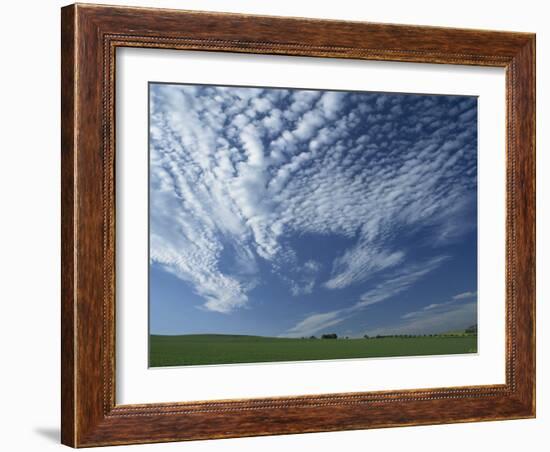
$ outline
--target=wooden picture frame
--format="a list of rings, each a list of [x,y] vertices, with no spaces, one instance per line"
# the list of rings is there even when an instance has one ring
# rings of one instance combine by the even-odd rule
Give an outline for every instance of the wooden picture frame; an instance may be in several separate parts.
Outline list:
[[[62,8],[62,382],[62,443],[77,447],[359,429],[398,426],[526,418],[535,417],[535,34],[321,20],[76,4]],[[135,47],[304,56],[503,67],[506,71],[506,384],[499,385],[354,393],[200,402],[180,402],[140,405],[116,405],[115,400],[115,106],[115,50],[119,47]]]

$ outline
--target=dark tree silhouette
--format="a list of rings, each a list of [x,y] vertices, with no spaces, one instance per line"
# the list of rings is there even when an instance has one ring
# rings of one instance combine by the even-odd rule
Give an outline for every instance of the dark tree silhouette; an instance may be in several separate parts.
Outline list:
[[[329,334],[324,334],[320,337],[323,339],[337,339],[337,334],[333,333]]]

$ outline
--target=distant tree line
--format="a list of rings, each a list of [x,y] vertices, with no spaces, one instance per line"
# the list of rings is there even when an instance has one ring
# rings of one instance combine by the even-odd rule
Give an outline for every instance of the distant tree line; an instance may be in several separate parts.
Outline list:
[[[386,335],[378,334],[374,336],[370,336],[366,334],[362,337],[366,339],[370,339],[377,338],[375,339],[388,338],[407,338],[430,337],[460,337],[466,334],[477,334],[477,324],[471,326],[467,328],[462,332],[449,333],[419,334],[388,334]],[[320,336],[321,339],[338,339],[338,335],[335,333],[327,333]],[[308,338],[302,336],[301,339],[318,339],[314,334]],[[344,339],[350,339],[347,335]]]
[[[371,339],[376,338],[374,339],[387,338],[409,338],[426,337],[443,336],[440,334],[388,334],[386,335],[378,334],[373,336],[365,335],[364,336],[365,339]]]
[[[331,334],[323,334],[321,337],[321,339],[336,339],[338,338],[337,334],[333,333],[329,333]]]
[[[321,339],[337,339],[338,337],[338,335],[334,333],[329,333],[331,334],[323,334],[321,337]],[[301,337],[301,339],[316,339],[318,338],[314,335],[313,335],[308,338],[304,337]],[[348,337],[345,338],[348,339]]]
[[[365,339],[376,338],[406,338],[429,337],[460,337],[466,334],[477,334],[477,324],[471,326],[467,328],[462,332],[431,334],[395,334],[383,335],[379,334],[375,336],[370,336],[367,334],[363,335]]]

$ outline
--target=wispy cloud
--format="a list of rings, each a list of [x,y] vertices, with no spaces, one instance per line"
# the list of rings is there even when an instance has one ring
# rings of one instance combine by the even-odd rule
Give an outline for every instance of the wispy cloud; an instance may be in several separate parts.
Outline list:
[[[462,215],[475,185],[475,99],[297,90],[151,84],[150,136],[151,260],[188,283],[203,300],[205,309],[227,313],[249,305],[251,291],[260,284],[259,267],[266,266],[288,284],[289,291],[295,295],[308,294],[318,288],[337,290],[363,283],[375,274],[405,267],[410,269],[410,276],[395,274],[388,285],[367,291],[351,309],[360,309],[403,291],[426,273],[415,269],[407,250],[396,248],[391,240],[398,231],[430,227],[435,247],[442,240],[450,240],[467,230]],[[326,265],[325,280],[321,280],[320,271],[310,271],[288,239],[308,234],[344,237],[353,243]],[[324,322],[340,321],[341,311],[329,319]],[[303,325],[303,330],[312,330],[314,322]]]
[[[419,280],[440,266],[447,258],[447,256],[438,256],[420,264],[418,263],[408,266],[401,270],[395,272],[384,281],[362,295],[360,300],[355,307],[363,307],[378,303],[401,293],[408,289]]]
[[[390,334],[424,334],[441,333],[464,329],[472,325],[477,323],[477,303],[471,300],[463,303],[443,303],[431,306],[431,307],[408,313],[401,317],[402,321],[394,324],[372,329],[367,329],[366,333],[372,336],[379,334],[387,335]]]
[[[318,275],[318,274],[322,267],[320,263],[313,260],[308,260],[299,268],[295,269],[292,278],[288,278],[292,295],[297,296],[305,294],[312,294]]]
[[[340,289],[353,284],[357,284],[362,282],[374,273],[394,266],[402,262],[406,254],[402,251],[391,252],[386,250],[376,249],[360,240],[357,245],[348,250],[334,261],[331,278],[323,284],[330,289]]]
[[[477,309],[477,303],[475,299],[477,292],[473,291],[468,291],[453,296],[448,300],[438,303],[432,303],[414,311],[409,312],[400,316],[401,322],[390,325],[369,330],[368,334],[374,335],[379,334],[416,334],[445,332],[457,329],[462,329],[476,323]]]
[[[464,292],[453,296],[453,300],[460,300],[465,299],[472,298],[477,296],[477,292],[473,292],[469,291],[468,292]]]
[[[346,318],[341,315],[342,311],[337,310],[331,312],[312,314],[308,316],[287,332],[284,336],[306,337],[313,335],[321,330],[325,330],[342,322]]]
[[[350,307],[319,314],[320,313],[313,314],[307,317],[286,332],[290,336],[306,336],[320,331],[330,326],[336,325],[347,318],[354,313],[361,311],[371,305],[382,302],[400,294],[408,289],[418,281],[441,265],[448,258],[445,256],[440,256],[432,259],[426,262],[413,264],[396,270],[381,283],[362,294],[359,300]],[[331,323],[326,323],[324,319],[329,319]]]

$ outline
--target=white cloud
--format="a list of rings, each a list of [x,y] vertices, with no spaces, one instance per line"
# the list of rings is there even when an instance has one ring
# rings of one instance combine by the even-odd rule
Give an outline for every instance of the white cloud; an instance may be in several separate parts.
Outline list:
[[[356,307],[363,307],[378,303],[397,295],[409,289],[414,283],[439,267],[447,258],[446,256],[438,256],[420,264],[414,264],[401,270],[397,271],[382,283],[379,284],[372,289],[362,294],[360,301],[356,305]]]
[[[301,266],[296,266],[293,271],[293,277],[288,279],[290,290],[293,296],[306,295],[311,294],[315,286],[318,274],[322,267],[320,263],[313,260],[308,260]]]
[[[477,296],[477,292],[473,292],[470,291],[466,292],[460,293],[452,297],[454,300],[458,300],[470,298]]]
[[[330,119],[334,119],[342,108],[346,94],[342,92],[326,92],[321,98],[321,103],[323,110],[325,116]]]
[[[335,260],[333,266],[333,271],[330,279],[324,283],[324,286],[330,289],[340,289],[350,285],[360,283],[367,279],[373,273],[391,267],[403,262],[405,256],[403,251],[388,252],[387,250],[373,250],[369,243],[364,243],[360,240],[357,245],[352,248],[347,250],[343,255]]]

